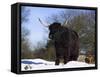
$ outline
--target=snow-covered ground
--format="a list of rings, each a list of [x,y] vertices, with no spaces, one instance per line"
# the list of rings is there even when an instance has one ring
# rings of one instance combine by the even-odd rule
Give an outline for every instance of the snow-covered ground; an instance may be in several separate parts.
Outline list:
[[[75,61],[71,61],[64,65],[63,63],[59,63],[61,64],[57,66],[56,64],[55,66],[55,62],[52,62],[41,59],[22,59],[21,62],[21,70],[24,71],[33,70],[37,70],[50,69],[54,69],[67,68],[72,68],[85,67],[93,67],[96,65],[94,64],[89,64],[82,62]]]

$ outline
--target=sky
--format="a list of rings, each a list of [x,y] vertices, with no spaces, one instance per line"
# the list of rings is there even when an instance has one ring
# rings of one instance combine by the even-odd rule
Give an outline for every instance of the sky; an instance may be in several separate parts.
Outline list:
[[[22,26],[23,26],[27,29],[28,29],[30,34],[28,36],[29,41],[32,46],[37,46],[38,42],[42,42],[46,43],[47,39],[49,39],[48,36],[49,31],[48,28],[44,27],[39,21],[38,18],[39,18],[44,22],[46,22],[46,18],[51,16],[55,14],[59,14],[61,12],[67,10],[66,9],[60,8],[53,8],[39,7],[25,6],[23,6],[27,8],[26,9],[30,10],[29,13],[28,17],[28,21],[23,23]],[[70,9],[69,10],[67,9],[68,12]],[[78,11],[80,10],[75,10]],[[81,9],[80,11],[82,11]]]
[[[28,6],[25,8],[30,10],[30,12],[28,16],[29,21],[28,19],[28,21],[23,23],[22,26],[24,26],[27,30],[28,28],[30,35],[29,33],[28,38],[31,44],[35,46],[38,42],[44,42],[42,41],[46,42],[48,38],[48,34],[49,32],[48,28],[44,27],[39,21],[38,18],[39,18],[44,22],[46,22],[46,18],[54,14],[56,14],[60,12],[66,10],[64,9],[51,8],[47,8],[35,7],[28,7]]]

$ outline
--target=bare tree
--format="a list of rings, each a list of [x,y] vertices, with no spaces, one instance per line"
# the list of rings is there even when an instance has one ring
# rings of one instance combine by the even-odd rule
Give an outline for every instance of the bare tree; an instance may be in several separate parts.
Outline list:
[[[80,49],[84,49],[88,51],[89,50],[91,49],[93,52],[95,48],[94,44],[95,46],[95,12],[90,10],[78,10],[74,9],[76,10],[70,9],[72,10],[67,10],[60,12],[58,12],[60,13],[56,15],[56,14],[50,16],[47,18],[51,18],[46,20],[49,22],[59,22],[63,24],[65,20],[66,21],[67,19],[67,24],[63,25],[64,26],[72,29],[76,31],[77,31],[78,35],[79,33],[80,41]]]
[[[33,56],[31,52],[30,45],[28,38],[27,38],[29,34],[29,30],[22,24],[28,22],[28,17],[30,10],[29,12],[29,8],[28,10],[27,8],[23,6],[22,8],[21,6],[21,28],[22,26],[21,35],[21,51],[22,55],[21,53],[21,58],[31,58]]]

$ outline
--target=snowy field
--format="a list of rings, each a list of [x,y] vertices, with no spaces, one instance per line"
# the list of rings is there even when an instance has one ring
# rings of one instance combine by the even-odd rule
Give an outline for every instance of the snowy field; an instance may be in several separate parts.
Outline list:
[[[72,68],[85,67],[93,67],[96,65],[94,64],[89,64],[82,62],[75,61],[71,61],[64,65],[63,63],[59,63],[61,64],[57,66],[55,66],[55,62],[52,62],[41,59],[22,59],[21,62],[21,70],[24,71],[33,70],[37,70],[50,69],[54,69],[67,68]]]

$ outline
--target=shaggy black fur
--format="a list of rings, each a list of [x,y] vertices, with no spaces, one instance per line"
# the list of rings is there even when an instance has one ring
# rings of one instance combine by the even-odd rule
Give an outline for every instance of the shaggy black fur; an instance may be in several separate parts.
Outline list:
[[[52,40],[54,40],[54,43],[56,52],[56,56],[55,65],[59,65],[60,61],[61,56],[64,60],[64,63],[65,65],[68,61],[77,60],[79,53],[79,38],[77,33],[73,30],[67,28],[63,26],[61,26],[61,24],[56,22],[50,25],[49,26],[50,33],[49,34],[49,38]]]

